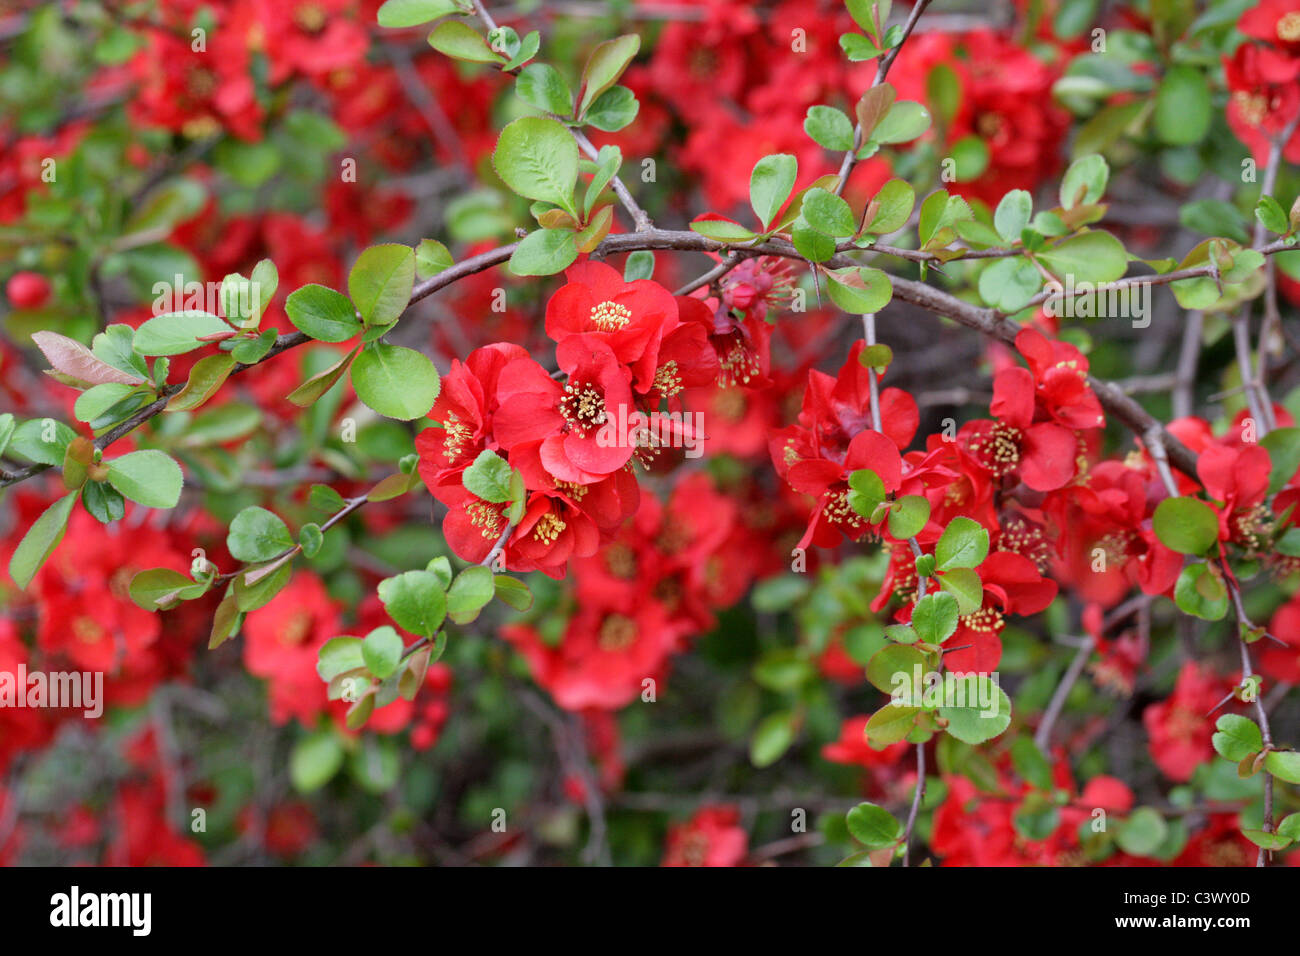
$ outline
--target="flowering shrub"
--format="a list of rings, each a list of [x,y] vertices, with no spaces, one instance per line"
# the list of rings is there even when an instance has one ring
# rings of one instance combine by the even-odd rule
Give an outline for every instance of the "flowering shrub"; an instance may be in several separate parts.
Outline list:
[[[576,862],[727,866],[788,862],[870,865],[1259,865],[1300,863],[1300,528],[1300,383],[1292,325],[1300,294],[1300,8],[1293,2],[1114,5],[1078,0],[984,6],[851,0],[485,6],[477,0],[144,0],[138,4],[50,3],[0,17],[1,482],[0,861],[128,864]]]

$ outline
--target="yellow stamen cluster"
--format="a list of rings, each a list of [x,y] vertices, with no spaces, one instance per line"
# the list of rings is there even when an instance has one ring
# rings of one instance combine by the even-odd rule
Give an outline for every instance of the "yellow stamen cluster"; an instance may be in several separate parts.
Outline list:
[[[497,507],[482,501],[475,500],[467,502],[464,506],[466,512],[473,526],[479,528],[483,538],[495,541],[504,530],[505,522]]]
[[[1001,477],[1012,471],[1020,463],[1020,449],[1021,431],[1015,427],[999,421],[994,423],[992,427],[987,433],[975,436],[970,443],[970,451],[978,457],[986,469],[995,477]]]
[[[453,461],[462,454],[471,437],[471,429],[468,423],[461,421],[453,412],[448,412],[444,426],[446,434],[443,446],[444,454],[448,460]]]
[[[604,424],[607,419],[607,415],[603,395],[591,386],[581,386],[570,383],[565,386],[563,395],[559,404],[559,410],[564,418],[579,436],[585,437],[589,428],[597,427]]]
[[[561,518],[552,512],[548,512],[541,517],[534,527],[532,535],[533,539],[544,544],[552,544],[566,528],[568,524]]]
[[[1300,12],[1290,11],[1279,19],[1276,26],[1276,31],[1279,39],[1288,43],[1300,41]]]
[[[599,331],[606,332],[616,331],[626,326],[632,320],[632,313],[628,308],[618,303],[607,300],[594,307],[590,314],[590,321]]]
[[[992,607],[984,607],[977,611],[960,618],[961,623],[971,630],[980,633],[996,634],[1000,633],[1004,625],[1004,618],[1001,612]]]
[[[656,370],[652,387],[666,397],[672,397],[682,391],[683,383],[676,360],[671,360]]]
[[[823,507],[823,514],[829,522],[833,524],[847,526],[848,530],[854,532],[862,528],[864,524],[864,520],[848,503],[846,491],[841,491],[835,494],[828,496]]]
[[[736,342],[722,359],[720,365],[719,381],[725,388],[740,384],[746,384],[761,374],[761,366],[757,355],[741,342]]]
[[[1269,519],[1271,513],[1262,503],[1249,510],[1233,517],[1233,541],[1250,550],[1258,550],[1262,543],[1262,538],[1272,531],[1272,523]]]
[[[1004,523],[999,545],[999,549],[1019,554],[1034,563],[1040,573],[1044,573],[1049,565],[1050,547],[1040,528],[1032,525],[1020,518],[1011,518]]]
[[[589,486],[574,482],[562,481],[555,481],[557,489],[575,502],[579,502],[585,497],[589,490]]]

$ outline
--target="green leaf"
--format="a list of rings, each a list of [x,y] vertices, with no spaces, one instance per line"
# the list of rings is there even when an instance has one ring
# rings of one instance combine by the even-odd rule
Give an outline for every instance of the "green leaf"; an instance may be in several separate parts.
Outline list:
[[[511,485],[512,470],[509,464],[492,450],[483,450],[462,475],[462,481],[466,489],[485,501],[496,503],[504,503],[512,500]]]
[[[169,401],[166,407],[166,411],[180,411],[191,410],[202,405],[217,392],[233,370],[236,359],[231,353],[219,353],[201,358],[193,365],[184,388]]]
[[[452,583],[447,593],[447,614],[456,624],[467,624],[476,619],[481,611],[492,599],[495,593],[495,586],[492,572],[486,567],[475,565],[464,569]]]
[[[894,103],[884,117],[871,132],[871,139],[882,144],[892,144],[909,142],[920,136],[928,130],[932,122],[930,113],[921,103],[910,101],[900,101]]]
[[[946,731],[955,738],[969,744],[979,744],[998,736],[1006,730],[1011,721],[1011,703],[1005,692],[985,675],[963,675],[968,687],[973,684],[977,700],[993,700],[992,714],[977,704],[969,704],[971,690],[966,691],[968,703],[964,706],[947,706],[939,708],[939,714],[949,722]]]
[[[1197,499],[1183,496],[1167,498],[1159,503],[1153,517],[1153,528],[1158,539],[1167,547],[1181,554],[1190,555],[1203,555],[1218,543],[1219,523],[1214,510],[1207,504]]]
[[[1038,257],[1058,279],[1072,275],[1076,284],[1080,282],[1100,283],[1113,281],[1122,277],[1127,270],[1128,254],[1121,242],[1109,233],[1095,230],[1068,238],[1038,253]]]
[[[828,291],[833,302],[844,311],[851,314],[874,314],[884,308],[892,299],[892,285],[887,274],[878,269],[863,267],[826,272]]]
[[[1166,72],[1157,91],[1153,118],[1154,130],[1162,142],[1174,146],[1190,146],[1204,139],[1209,130],[1213,112],[1210,87],[1204,71],[1189,65],[1173,65]]]
[[[954,223],[974,218],[968,203],[959,196],[952,196],[942,189],[926,197],[921,206],[918,228],[918,235],[924,248],[938,248],[948,245],[955,238]]]
[[[518,244],[509,261],[509,269],[518,276],[552,275],[563,271],[577,258],[578,252],[575,234],[572,230],[559,228],[542,228],[532,232]]]
[[[1024,308],[1043,287],[1043,277],[1028,259],[1022,256],[996,260],[989,264],[980,274],[978,285],[981,298],[988,304],[1006,314],[1013,314]]]
[[[506,575],[498,574],[494,576],[494,589],[495,597],[517,611],[528,611],[533,605],[533,594],[526,583]]]
[[[899,540],[907,540],[919,533],[929,520],[930,508],[928,501],[923,497],[915,495],[907,495],[896,499],[891,508],[888,520],[889,533]]]
[[[1033,202],[1030,193],[1022,189],[1014,189],[1005,194],[995,210],[994,217],[994,226],[1000,236],[1010,245],[1019,240],[1022,232],[1028,225],[1032,216]]]
[[[854,131],[852,122],[841,110],[822,105],[809,106],[804,123],[805,132],[823,148],[834,151],[849,151],[853,145]]]
[[[1229,605],[1229,596],[1224,582],[1203,563],[1193,563],[1183,568],[1175,584],[1174,598],[1176,606],[1184,612],[1205,620],[1214,621],[1222,619],[1227,613]]]
[[[440,241],[429,239],[422,239],[415,250],[416,277],[427,279],[444,271],[454,265],[454,259],[445,245]]]
[[[900,179],[891,179],[883,184],[871,201],[876,205],[876,211],[864,231],[876,235],[885,235],[903,228],[909,220],[915,205],[915,191],[911,185]]]
[[[375,343],[362,349],[351,366],[351,380],[358,397],[369,407],[380,414],[398,420],[411,420],[427,414],[436,400],[440,389],[439,375],[432,362],[421,353],[408,348],[380,343]]]
[[[607,90],[598,97],[588,110],[584,118],[586,124],[606,132],[615,132],[629,125],[639,113],[639,104],[632,90],[622,85],[616,85]]]
[[[974,568],[980,565],[988,554],[989,546],[989,536],[987,531],[980,523],[961,515],[952,519],[938,541],[936,547],[936,569],[941,572],[956,568]]]
[[[31,462],[56,466],[62,466],[68,444],[76,437],[76,433],[66,424],[49,419],[33,419],[21,423],[12,431],[8,450]],[[52,433],[52,437],[47,442],[46,437]]]
[[[377,11],[377,20],[380,26],[388,28],[406,28],[433,21],[449,14],[460,14],[464,12],[454,0],[386,0]]]
[[[294,540],[286,524],[275,514],[261,507],[251,506],[239,512],[231,523],[227,537],[227,548],[236,560],[252,563],[268,561],[280,555],[294,546]]]
[[[348,290],[353,303],[367,325],[374,326],[386,326],[396,322],[408,304],[412,295],[415,272],[415,257],[412,248],[399,244],[381,244],[364,249],[349,273]]]
[[[344,342],[361,333],[362,327],[352,302],[339,292],[317,284],[308,284],[296,290],[287,297],[285,304],[285,312],[294,326],[305,334],[319,341],[333,343]]]
[[[77,397],[74,406],[74,415],[78,421],[87,422],[95,421],[136,390],[133,386],[115,383],[105,383],[86,390]]]
[[[108,462],[107,481],[125,497],[151,508],[170,509],[177,505],[183,484],[183,475],[179,464],[168,455],[158,450],[148,449],[129,453]]]
[[[773,154],[764,157],[757,162],[751,174],[750,187],[750,199],[752,208],[765,229],[773,221],[792,192],[797,174],[797,158],[790,154]]]
[[[1096,203],[1103,195],[1108,181],[1109,169],[1105,160],[1100,154],[1090,154],[1077,159],[1071,164],[1062,180],[1059,192],[1060,203],[1063,208],[1069,210],[1081,205]]]
[[[290,755],[290,775],[294,788],[301,793],[307,793],[318,789],[330,781],[342,766],[344,761],[344,753],[341,743],[331,730],[315,732],[297,742]]]
[[[1165,820],[1155,809],[1148,807],[1138,807],[1119,827],[1116,834],[1116,842],[1122,850],[1134,856],[1151,856],[1166,838],[1168,828]]]
[[[1286,234],[1290,228],[1287,214],[1275,198],[1268,196],[1262,196],[1255,207],[1255,218],[1269,231],[1278,234]]]
[[[376,677],[383,680],[395,673],[400,663],[404,648],[404,641],[392,626],[383,625],[374,629],[363,639],[361,648],[363,659],[368,670]]]
[[[1264,744],[1260,728],[1253,720],[1237,714],[1223,714],[1216,723],[1217,732],[1212,735],[1212,743],[1215,751],[1228,760],[1238,763],[1263,749]]]
[[[516,94],[527,103],[542,112],[565,116],[569,115],[573,109],[572,96],[564,80],[558,71],[548,64],[542,63],[533,63],[523,69],[517,77],[515,89]]]
[[[637,250],[628,256],[624,266],[624,281],[629,283],[639,280],[652,279],[656,262],[654,253],[648,250]]]
[[[601,94],[614,85],[640,48],[640,37],[634,34],[627,34],[602,42],[592,51],[583,73],[580,103],[577,115],[582,116]]]
[[[894,706],[891,702],[875,712],[868,720],[865,730],[869,743],[877,749],[882,749],[886,746],[904,740],[913,730],[920,708],[912,706]]]
[[[1281,780],[1294,784],[1300,784],[1300,752],[1290,751],[1272,751],[1265,758],[1264,764],[1265,770]]]
[[[1269,493],[1274,494],[1287,484],[1300,468],[1300,427],[1283,427],[1271,431],[1260,440],[1260,444],[1268,451],[1271,463],[1269,486]]]
[[[470,62],[489,63],[503,63],[506,58],[493,51],[481,35],[465,23],[458,20],[442,22],[429,35],[428,42],[436,50],[451,58]]]
[[[324,542],[324,535],[319,525],[310,522],[301,526],[299,530],[298,541],[302,554],[309,559],[314,558],[320,551]]]
[[[801,214],[809,226],[827,236],[835,238],[845,238],[854,234],[857,224],[851,208],[844,199],[822,188],[812,188],[803,194]]]
[[[869,520],[877,508],[885,500],[886,492],[883,482],[873,470],[864,468],[856,470],[850,474],[848,481],[849,489],[847,496],[847,503],[856,513]]]
[[[1013,764],[1019,776],[1038,790],[1049,791],[1053,788],[1052,765],[1030,737],[1020,737],[1012,743],[1011,753]]]
[[[58,499],[46,509],[27,531],[13,553],[9,565],[9,575],[20,589],[26,589],[37,572],[63,538],[71,512],[77,498],[75,491]]]
[[[403,629],[418,636],[432,638],[442,624],[447,612],[447,601],[445,592],[438,576],[426,570],[413,570],[381,581],[378,587],[378,594],[390,617]]]
[[[957,630],[960,609],[955,596],[942,591],[929,593],[916,602],[912,615],[911,622],[921,641],[932,644],[941,644]]]
[[[849,832],[858,842],[871,849],[879,849],[894,845],[902,838],[903,826],[893,815],[883,808],[864,801],[849,811],[846,816],[846,821]]]
[[[321,679],[328,682],[345,673],[365,667],[365,660],[363,655],[361,639],[353,636],[341,636],[329,640],[319,649],[316,670]]]
[[[769,715],[759,723],[751,740],[749,752],[751,763],[758,768],[770,766],[780,759],[793,743],[795,735],[795,715],[787,710]]]
[[[698,219],[690,223],[690,229],[708,238],[725,243],[739,243],[751,241],[757,238],[757,234],[746,228],[729,220],[721,219]]]
[[[208,585],[195,582],[180,572],[166,568],[152,568],[140,572],[133,576],[128,587],[128,593],[134,604],[150,612],[173,605],[177,600],[188,600],[202,595],[207,589]]]
[[[953,174],[956,182],[970,182],[982,176],[988,167],[990,156],[988,145],[976,135],[969,135],[958,140],[949,147],[950,157],[953,161]]]
[[[90,481],[82,487],[82,502],[87,511],[100,522],[105,524],[125,517],[125,500],[117,491],[107,484]]]
[[[983,602],[983,588],[981,579],[975,570],[964,568],[954,568],[938,578],[941,589],[953,595],[957,602],[961,614],[971,614],[981,609]]]
[[[502,181],[514,192],[527,198],[556,204],[577,218],[573,203],[573,193],[578,171],[578,147],[571,133],[556,120],[538,117],[523,117],[507,125],[500,135],[493,156],[493,164]]]
[[[301,407],[306,407],[312,405],[334,386],[345,372],[350,368],[360,350],[359,346],[323,370],[315,374],[292,391],[287,397],[289,401]]]
[[[134,350],[143,356],[166,356],[186,353],[202,346],[203,342],[197,341],[200,337],[233,332],[232,328],[218,316],[202,311],[183,311],[162,314],[146,321],[136,330],[133,342]]]
[[[925,656],[914,646],[904,643],[890,643],[883,647],[872,656],[867,665],[866,678],[876,689],[891,695],[897,690],[901,690],[898,675],[905,679],[902,683],[908,695],[905,699],[910,704],[917,701],[921,688],[916,685],[916,668],[920,668],[923,676],[927,669]]]

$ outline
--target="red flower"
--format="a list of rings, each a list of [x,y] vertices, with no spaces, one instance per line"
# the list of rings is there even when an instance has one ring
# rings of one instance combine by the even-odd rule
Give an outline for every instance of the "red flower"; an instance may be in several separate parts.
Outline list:
[[[1300,109],[1300,58],[1272,48],[1246,43],[1239,47],[1233,57],[1224,61],[1226,78],[1230,93],[1226,116],[1234,134],[1246,144],[1257,161],[1266,162],[1271,146],[1272,138],[1280,135],[1292,121]],[[1283,156],[1289,162],[1300,162],[1300,130],[1293,134],[1284,147]]]
[[[546,641],[534,628],[515,624],[502,629],[502,635],[527,658],[534,680],[548,690],[558,705],[568,710],[615,709],[630,703],[642,693],[643,681],[660,679],[681,628],[670,623],[661,603],[644,597],[630,606],[583,605],[569,622],[558,645]]]
[[[618,363],[631,369],[636,391],[644,393],[652,387],[658,365],[658,354],[662,338],[679,324],[676,300],[665,288],[650,280],[624,281],[617,271],[605,263],[588,261],[571,266],[565,273],[569,281],[554,294],[547,304],[545,326],[547,334],[561,346],[571,336],[580,335],[589,340],[594,339],[608,346]]]
[[[1016,475],[1029,488],[1039,491],[1048,491],[1062,487],[1073,479],[1077,471],[1078,441],[1070,429],[1049,421],[1035,422],[1035,382],[1031,371],[1014,366],[1004,370],[995,377],[990,411],[995,420],[984,420],[968,423],[959,431],[966,449],[994,480]]]
[[[311,572],[299,570],[285,588],[263,607],[250,613],[244,625],[244,664],[250,673],[269,680],[271,719],[280,725],[295,717],[305,726],[311,726],[327,704],[325,687],[315,670],[320,646],[341,632],[340,607],[329,596],[319,578]]]
[[[1201,451],[1197,461],[1197,472],[1210,498],[1223,504],[1215,509],[1219,519],[1221,541],[1231,541],[1248,548],[1258,548],[1261,524],[1269,518],[1263,504],[1268,491],[1271,467],[1270,456],[1267,450],[1256,444],[1248,444],[1235,448],[1214,444]]]
[[[592,483],[628,464],[634,448],[626,442],[611,440],[609,431],[601,428],[608,422],[625,420],[634,414],[628,372],[605,341],[598,335],[575,334],[566,336],[557,348],[557,360],[568,381],[562,386],[551,378],[541,366],[530,359],[513,360],[500,371],[499,386],[500,407],[494,428],[501,447],[509,449],[523,442],[541,441],[540,458],[547,471],[557,480],[581,484]]]
[[[1150,705],[1144,710],[1142,718],[1148,734],[1151,755],[1159,769],[1169,778],[1179,783],[1189,781],[1196,767],[1215,756],[1211,741],[1215,717],[1208,713],[1218,705],[1228,690],[1228,683],[1191,660],[1182,666],[1173,692],[1166,700]]]
[[[746,833],[739,825],[739,811],[732,806],[702,807],[688,822],[670,827],[661,866],[670,867],[702,866],[707,867],[732,867],[741,865],[747,852],[748,842]]]
[[[1300,55],[1300,12],[1294,0],[1263,0],[1257,5],[1245,11],[1238,22],[1238,29],[1246,35],[1283,49],[1294,55]]]

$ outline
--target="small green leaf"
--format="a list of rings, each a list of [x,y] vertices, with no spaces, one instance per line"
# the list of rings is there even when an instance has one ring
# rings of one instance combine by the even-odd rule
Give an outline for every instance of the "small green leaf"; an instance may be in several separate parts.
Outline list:
[[[438,576],[428,570],[414,570],[381,581],[378,587],[378,594],[390,617],[402,628],[415,635],[428,638],[433,637],[442,624],[447,612],[447,598]]]
[[[898,540],[907,540],[919,533],[925,527],[930,515],[930,506],[925,498],[915,495],[909,495],[898,498],[891,507],[888,522],[890,534]]]
[[[930,593],[916,602],[912,614],[911,623],[921,641],[932,644],[940,644],[953,634],[957,629],[960,610],[955,596],[941,590],[935,593]]]
[[[70,515],[77,498],[77,492],[72,492],[55,501],[35,521],[20,541],[11,558],[9,565],[9,574],[18,587],[25,590],[38,571],[63,538]]]
[[[161,314],[146,321],[136,330],[133,342],[134,350],[143,356],[167,356],[186,353],[202,346],[199,338],[234,331],[225,321],[213,314],[201,311],[183,311]]]
[[[936,560],[936,569],[941,572],[956,568],[974,568],[980,565],[988,554],[989,546],[989,532],[981,525],[972,519],[963,516],[959,516],[952,519],[937,543],[935,552]]]
[[[1213,734],[1212,743],[1215,751],[1225,758],[1238,763],[1263,749],[1263,740],[1260,728],[1253,720],[1237,714],[1223,714],[1216,723],[1217,732]]]
[[[832,300],[838,307],[850,314],[874,314],[884,308],[892,299],[892,285],[887,274],[880,270],[866,267],[850,268],[826,273],[829,294]]]
[[[851,121],[842,111],[828,106],[816,105],[809,108],[804,123],[805,132],[823,148],[834,151],[846,151],[852,149],[854,129]]]
[[[1265,770],[1277,778],[1292,784],[1300,784],[1300,752],[1290,751],[1272,751],[1265,758],[1264,764]]]
[[[285,312],[294,326],[305,334],[320,341],[332,343],[344,342],[361,333],[362,327],[352,303],[347,297],[334,290],[318,284],[308,284],[296,290],[287,297],[285,304]]]
[[[383,625],[371,631],[362,642],[362,655],[366,666],[373,675],[383,680],[395,673],[400,663],[404,648],[404,641],[392,626]]]
[[[1183,496],[1167,498],[1159,503],[1153,517],[1153,528],[1159,541],[1172,550],[1184,555],[1201,555],[1206,553],[1218,542],[1219,522],[1214,510],[1207,504],[1197,499]]]
[[[576,217],[573,201],[573,193],[578,171],[578,147],[573,137],[563,125],[552,119],[537,117],[523,117],[507,125],[500,135],[493,156],[493,164],[502,181],[514,192],[527,198],[556,204]]]
[[[578,250],[575,234],[572,230],[560,228],[542,228],[532,232],[519,243],[509,260],[509,268],[516,275],[525,276],[554,275],[564,270],[577,258]]]
[[[401,244],[381,244],[364,249],[349,273],[348,290],[353,303],[367,325],[374,326],[387,326],[398,320],[411,298],[415,274],[415,256],[412,248]]]
[[[231,523],[227,537],[227,548],[236,560],[252,563],[268,561],[280,555],[294,546],[294,540],[286,524],[275,514],[261,507],[251,506],[239,512]]]
[[[495,593],[495,586],[492,572],[486,567],[476,565],[465,569],[456,577],[447,593],[447,614],[456,624],[467,624],[476,619],[481,611],[492,599]]]
[[[640,37],[634,34],[626,34],[603,42],[594,49],[588,60],[583,73],[578,115],[582,116],[599,96],[615,84],[640,48]]]
[[[858,842],[871,849],[878,849],[894,845],[902,838],[903,826],[893,815],[883,808],[864,801],[849,811],[846,817],[846,821],[849,832]]]
[[[773,154],[764,157],[758,161],[752,171],[750,185],[750,204],[765,229],[775,218],[791,194],[797,175],[797,158],[790,154]]]
[[[440,388],[439,375],[432,362],[421,353],[408,348],[380,343],[375,343],[361,350],[352,364],[351,380],[358,397],[369,407],[380,414],[398,420],[410,420],[426,415],[436,401]]]
[[[301,793],[307,793],[318,789],[328,783],[343,765],[344,753],[342,746],[333,731],[326,730],[314,733],[297,742],[290,755],[290,777],[295,789]]]
[[[151,508],[170,509],[177,505],[184,480],[180,465],[168,455],[158,450],[148,449],[129,453],[108,462],[107,481],[126,498]]]

